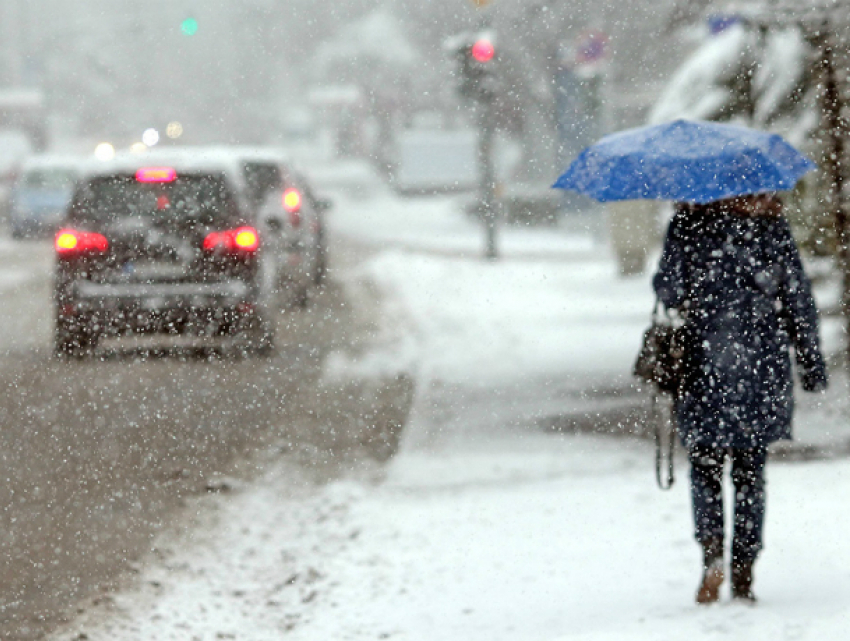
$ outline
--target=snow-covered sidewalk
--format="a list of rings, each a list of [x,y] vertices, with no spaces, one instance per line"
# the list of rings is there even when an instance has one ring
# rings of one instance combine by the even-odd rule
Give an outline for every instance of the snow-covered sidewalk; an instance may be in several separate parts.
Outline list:
[[[117,596],[55,638],[118,641],[161,639],[304,639],[406,639],[420,641],[626,639],[634,640],[737,639],[773,641],[777,639],[842,639],[850,623],[850,555],[846,543],[847,518],[839,509],[850,497],[850,463],[772,466],[769,473],[770,495],[766,549],[757,571],[758,607],[727,604],[702,609],[692,604],[700,558],[691,537],[685,482],[666,495],[656,491],[646,470],[651,451],[589,437],[529,437],[509,451],[499,448],[453,456],[401,455],[382,484],[374,487],[340,483],[302,502],[283,497],[287,482],[279,477],[203,506],[202,536],[143,575],[138,588]]]
[[[850,550],[844,543],[849,519],[840,510],[850,494],[850,462],[770,465],[766,552],[758,565],[755,588],[762,601],[755,609],[731,604],[699,609],[692,603],[699,572],[699,551],[692,540],[686,478],[680,461],[679,482],[669,494],[654,488],[651,445],[640,441],[544,432],[540,419],[615,402],[630,383],[628,372],[652,303],[647,277],[620,281],[604,248],[557,230],[507,230],[502,239],[505,258],[495,265],[479,260],[480,229],[460,215],[453,198],[401,201],[386,193],[370,198],[342,199],[333,215],[334,231],[372,244],[377,254],[356,273],[343,276],[354,295],[365,282],[377,284],[387,303],[384,325],[373,350],[357,356],[340,355],[329,363],[328,376],[397,370],[415,373],[418,394],[399,453],[374,483],[347,481],[292,497],[284,470],[271,470],[265,480],[228,495],[200,500],[198,534],[144,572],[137,586],[94,608],[55,638],[124,641],[155,639],[403,639],[427,641],[605,639],[841,639],[850,622]],[[809,417],[825,411],[821,397],[808,403]],[[578,393],[597,389],[599,398]]]

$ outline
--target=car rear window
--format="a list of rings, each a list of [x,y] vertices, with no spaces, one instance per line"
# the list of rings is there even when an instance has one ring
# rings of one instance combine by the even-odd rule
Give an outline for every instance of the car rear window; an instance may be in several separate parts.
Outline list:
[[[284,181],[283,175],[279,166],[273,163],[269,163],[256,161],[246,161],[243,165],[243,174],[247,185],[249,197],[256,203],[261,202],[270,191],[282,188]]]
[[[152,183],[140,182],[133,176],[123,176],[97,177],[88,181],[76,192],[71,210],[71,219],[98,222],[108,222],[127,217],[145,217],[154,220],[173,220],[211,225],[237,223],[240,217],[238,207],[223,177],[207,175],[179,175],[173,182]]]

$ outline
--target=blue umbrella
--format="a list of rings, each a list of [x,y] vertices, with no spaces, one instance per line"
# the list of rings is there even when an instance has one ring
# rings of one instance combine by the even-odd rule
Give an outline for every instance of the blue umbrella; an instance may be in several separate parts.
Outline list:
[[[653,199],[697,203],[705,203],[741,195],[791,190],[803,175],[817,166],[778,135],[727,124],[678,120],[670,123],[628,130],[610,135],[584,150],[552,187],[573,190],[592,197],[601,202],[637,199]]]

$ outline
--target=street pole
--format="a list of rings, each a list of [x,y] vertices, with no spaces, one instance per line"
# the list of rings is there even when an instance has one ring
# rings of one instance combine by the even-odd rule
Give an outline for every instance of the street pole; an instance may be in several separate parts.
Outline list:
[[[478,156],[480,175],[480,207],[485,228],[485,259],[494,260],[498,259],[497,240],[497,222],[496,181],[492,155],[493,141],[495,132],[494,117],[494,96],[490,87],[485,87],[483,92],[479,94],[478,106],[479,122],[478,120],[479,136]],[[472,0],[473,4],[486,12],[481,23],[482,29],[489,29],[491,22],[491,17],[489,13],[489,7],[491,0]]]
[[[478,203],[476,209],[485,231],[485,259],[494,260],[498,258],[497,239],[498,206],[496,195],[496,175],[493,159],[493,150],[496,127],[495,123],[496,101],[500,86],[495,66],[497,58],[494,33],[489,30],[489,20],[483,19],[477,33],[464,32],[446,40],[444,46],[455,55],[460,64],[460,79],[459,94],[472,105],[477,122]],[[484,7],[489,4],[489,0],[474,0],[477,6]]]
[[[486,245],[485,250],[485,259],[494,260],[498,258],[497,243],[497,223],[496,182],[492,153],[495,126],[493,120],[493,96],[485,95],[479,100],[478,119],[479,138],[478,155],[480,179],[479,191],[480,203],[480,210],[485,228]]]
[[[846,365],[850,370],[850,229],[848,229],[848,214],[844,204],[844,171],[843,164],[845,149],[843,137],[847,129],[841,114],[842,102],[840,92],[835,59],[835,36],[830,25],[827,21],[823,29],[822,63],[824,74],[824,85],[822,99],[829,140],[829,151],[826,155],[826,170],[830,179],[830,204],[833,210],[834,222],[838,247],[838,261],[842,276],[841,309],[845,323],[846,355]]]

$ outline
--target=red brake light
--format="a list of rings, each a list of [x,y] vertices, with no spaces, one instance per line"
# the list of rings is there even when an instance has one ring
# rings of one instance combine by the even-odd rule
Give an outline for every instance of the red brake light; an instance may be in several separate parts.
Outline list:
[[[285,210],[291,213],[300,211],[302,200],[300,192],[294,188],[289,188],[284,191],[282,199],[283,206]]]
[[[301,220],[300,213],[302,202],[302,197],[299,191],[294,188],[289,188],[284,191],[282,198],[282,202],[284,209],[289,213],[290,222],[293,227],[299,227]]]
[[[55,240],[55,247],[58,252],[71,252],[77,250],[79,243],[79,239],[76,233],[68,231],[63,231],[58,233],[57,234]]]
[[[137,170],[135,178],[138,182],[151,183],[161,183],[172,182],[177,179],[176,169],[167,167],[148,167]]]
[[[228,230],[220,232],[212,232],[207,235],[203,242],[203,249],[207,251],[214,251],[220,249],[232,253],[240,252],[251,253],[256,252],[259,248],[259,234],[255,228],[248,226],[244,226],[233,230]]]
[[[259,247],[259,239],[257,231],[250,227],[243,227],[233,231],[233,244],[238,248],[245,251],[256,251]]]
[[[224,245],[224,232],[210,232],[205,238],[202,246],[205,251],[212,251]]]
[[[109,245],[107,238],[100,233],[85,232],[68,229],[58,231],[55,237],[55,248],[58,255],[63,256],[75,256],[89,253],[104,253],[108,251]]]

